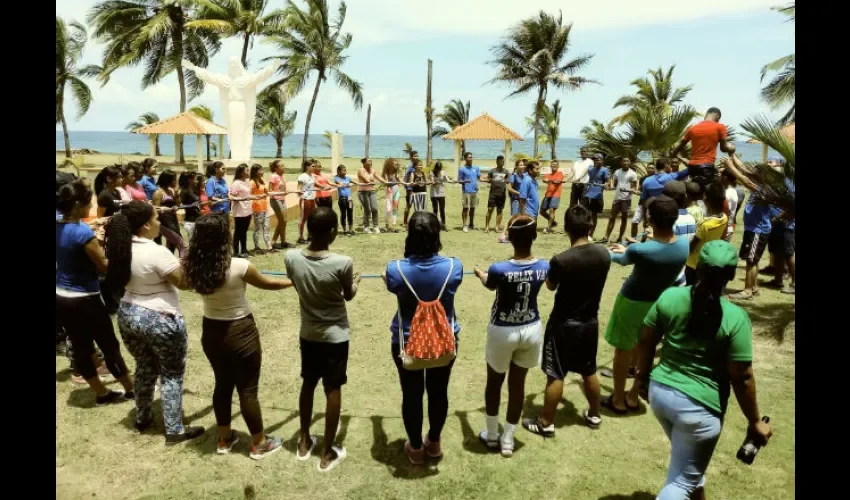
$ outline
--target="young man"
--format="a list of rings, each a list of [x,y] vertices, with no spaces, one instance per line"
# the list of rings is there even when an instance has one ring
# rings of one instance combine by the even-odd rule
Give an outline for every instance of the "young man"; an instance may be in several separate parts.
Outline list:
[[[600,386],[597,374],[596,358],[598,343],[598,312],[600,300],[610,267],[610,258],[605,247],[591,244],[588,237],[592,228],[592,213],[580,205],[568,209],[564,218],[564,228],[571,242],[571,248],[551,258],[549,274],[546,283],[548,289],[557,290],[552,311],[548,320],[543,340],[542,369],[547,378],[543,408],[537,418],[523,418],[523,427],[532,432],[549,438],[555,434],[554,422],[557,406],[563,395],[563,382],[569,371],[583,376],[584,391],[589,407],[583,414],[586,425],[594,429],[601,425],[600,408]]]
[[[299,297],[301,321],[300,329],[301,373],[303,381],[299,398],[300,428],[297,457],[300,461],[309,459],[318,439],[309,433],[313,415],[313,400],[315,388],[321,378],[326,396],[324,447],[318,469],[323,472],[332,470],[348,455],[343,447],[334,445],[341,411],[341,388],[346,382],[350,331],[345,302],[355,298],[360,277],[353,269],[353,260],[349,257],[329,252],[329,247],[337,236],[338,217],[334,211],[326,207],[317,207],[308,217],[307,224],[312,240],[307,249],[288,251],[285,256],[286,273],[294,283]]]
[[[705,214],[704,189],[700,184],[692,181],[687,181],[685,184],[687,200],[687,210],[694,218],[697,224],[701,222]]]
[[[631,231],[631,236],[633,239],[637,237],[639,224],[643,222],[644,230],[647,226],[647,221],[644,215],[644,211],[642,191],[644,182],[647,178],[653,176],[656,172],[655,165],[650,164],[645,167],[646,171],[646,175],[640,177],[638,186],[639,194],[639,198],[634,217],[632,220]]]
[[[412,200],[411,202],[412,189],[410,185],[405,185],[406,193],[406,202],[403,221],[403,225],[406,226],[408,221]],[[419,158],[417,151],[414,150],[410,152],[409,159],[410,161],[407,169],[402,179],[406,179],[415,170],[415,166]]]
[[[717,174],[715,163],[718,143],[722,152],[732,153],[736,150],[734,144],[727,142],[727,127],[719,123],[721,116],[720,109],[711,106],[706,113],[705,120],[688,128],[684,136],[671,156],[675,159],[679,153],[683,151],[687,144],[691,143],[692,151],[687,170],[691,180],[704,187],[716,180]]]
[[[775,279],[768,284],[780,289],[781,293],[788,294],[795,294],[795,220],[786,220],[784,212],[771,206],[772,228],[768,241],[768,251],[774,259],[775,265],[773,270]],[[791,280],[788,285],[784,285],[784,276],[786,267]],[[794,192],[794,185],[790,181],[786,181],[790,191]]]
[[[645,220],[646,204],[650,199],[663,193],[664,185],[671,180],[681,180],[688,176],[688,170],[681,170],[678,172],[672,172],[671,161],[667,158],[658,158],[655,164],[655,173],[646,177],[642,183],[638,212],[633,220],[633,233],[632,238],[636,237],[637,224]],[[643,226],[646,227],[646,222]]]
[[[724,187],[719,183],[712,183],[707,186],[705,193],[705,202],[707,213],[697,224],[696,233],[690,244],[690,251],[685,271],[686,283],[688,287],[696,284],[696,269],[700,251],[706,242],[722,239],[725,234],[729,219],[722,209],[726,196]]]
[[[598,214],[602,212],[604,206],[603,189],[605,184],[608,180],[610,174],[608,169],[603,164],[603,155],[599,153],[595,153],[593,159],[594,164],[587,172],[588,180],[586,186],[584,201],[581,203],[591,211],[593,220],[593,228],[590,234],[592,240],[598,220]]]
[[[472,165],[473,157],[472,153],[466,152],[464,156],[465,164],[459,169],[458,178],[458,183],[462,184],[462,217],[463,231],[468,233],[470,229],[475,229],[474,222],[474,215],[478,202],[478,182],[481,175],[479,167]],[[467,216],[469,221],[467,226]]]
[[[504,156],[500,155],[496,159],[496,168],[489,171],[483,182],[489,183],[490,187],[488,199],[487,212],[485,223],[485,233],[489,233],[491,218],[495,208],[496,213],[496,233],[502,232],[502,217],[507,195],[506,189],[509,173],[504,167],[505,160]]]
[[[678,207],[678,216],[673,228],[675,236],[686,240],[689,246],[696,234],[696,230],[697,224],[695,219],[687,210],[687,205],[688,201],[686,187],[685,183],[681,181],[669,181],[664,184],[663,194],[675,200]],[[685,286],[686,282],[685,271],[686,266],[684,264],[674,286]]]
[[[515,167],[514,172],[510,175],[508,184],[507,185],[507,190],[510,195],[511,206],[510,207],[510,215],[513,216],[519,213],[519,190],[526,172],[527,165],[525,159],[520,159],[515,162]]]
[[[605,333],[605,339],[615,350],[613,365],[613,394],[601,400],[602,406],[619,415],[639,410],[638,395],[634,388],[626,395],[625,386],[633,351],[638,342],[644,317],[663,291],[674,284],[688,258],[689,248],[687,239],[677,237],[673,230],[679,211],[677,202],[664,194],[650,200],[647,205],[650,224],[653,231],[653,239],[643,243],[635,243],[626,247],[619,244],[612,245],[610,257],[612,262],[622,265],[634,264],[634,268],[617,295]]]
[[[614,172],[610,179],[610,184],[607,188],[615,190],[615,198],[613,202],[605,237],[603,241],[608,242],[615,226],[617,216],[621,215],[621,224],[619,236],[616,242],[622,242],[624,238],[628,218],[630,213],[632,194],[641,194],[638,190],[638,181],[637,174],[631,168],[631,161],[628,157],[621,158],[620,168]]]
[[[544,228],[544,233],[549,233],[557,224],[555,217],[556,210],[558,209],[564,180],[564,174],[559,169],[559,164],[557,160],[552,160],[550,163],[551,173],[544,177],[544,183],[548,184],[540,210],[540,215],[548,220],[547,228]]]
[[[594,161],[589,156],[589,149],[584,145],[580,150],[580,160],[573,161],[572,172],[570,176],[572,183],[570,195],[570,207],[574,206],[582,202],[585,196],[585,190],[589,179],[587,173],[590,168],[594,165]]]
[[[538,184],[539,166],[536,161],[532,161],[527,164],[527,170],[519,190],[519,213],[528,215],[534,219],[538,217],[540,200],[539,199]]]
[[[537,236],[535,220],[525,215],[516,215],[508,221],[507,236],[514,249],[514,254],[511,260],[494,263],[486,272],[477,267],[473,270],[485,287],[497,291],[488,327],[486,348],[487,380],[485,394],[486,428],[480,432],[479,437],[490,449],[500,449],[503,456],[511,457],[514,449],[514,432],[519,422],[525,398],[524,386],[528,369],[537,366],[541,354],[542,336],[540,317],[537,305],[537,295],[548,275],[549,263],[545,260],[537,260],[532,253],[532,245]],[[509,397],[503,434],[499,435],[499,421],[498,417],[502,387],[507,374]]]

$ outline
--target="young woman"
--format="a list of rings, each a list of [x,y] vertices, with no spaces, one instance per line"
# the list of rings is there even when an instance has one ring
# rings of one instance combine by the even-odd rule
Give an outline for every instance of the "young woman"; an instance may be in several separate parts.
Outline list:
[[[217,454],[228,454],[239,439],[231,427],[231,406],[234,386],[239,396],[241,412],[251,435],[251,459],[259,460],[281,449],[282,440],[265,434],[260,406],[257,394],[262,359],[259,332],[246,297],[246,283],[264,290],[281,290],[292,286],[291,281],[269,278],[261,274],[254,265],[244,259],[231,257],[229,218],[225,215],[215,214],[198,218],[183,268],[188,287],[201,295],[204,305],[201,342],[204,352],[212,367],[215,379],[213,406],[219,433]]]
[[[373,232],[377,234],[380,233],[378,225],[378,214],[376,188],[375,182],[388,182],[373,170],[371,158],[361,158],[362,167],[358,171],[357,175],[358,183],[358,196],[364,211],[363,228],[363,232],[368,234]]]
[[[98,271],[107,272],[107,259],[91,228],[81,220],[90,214],[93,192],[84,181],[75,181],[61,187],[57,195],[56,209],[62,216],[56,220],[56,315],[73,345],[74,365],[95,393],[97,406],[134,399],[133,385],[128,375],[128,370],[120,351],[120,346],[114,332],[112,321],[101,298]],[[125,391],[112,391],[107,389],[99,377],[93,357],[96,342],[103,354],[105,363],[110,373],[121,382]]]
[[[274,251],[269,236],[268,201],[268,189],[263,179],[263,167],[258,164],[253,164],[250,170],[250,191],[253,198],[251,205],[254,224],[253,239],[256,253],[261,254]],[[266,248],[264,252],[260,247],[260,233],[262,233]]]
[[[422,160],[416,160],[413,171],[409,174],[405,180],[405,182],[411,185],[410,195],[411,197],[411,203],[414,211],[426,210],[426,199],[427,181]]]
[[[705,474],[721,432],[731,387],[748,424],[748,435],[765,445],[773,433],[770,425],[762,421],[756,398],[756,386],[752,363],[752,337],[750,321],[745,311],[722,296],[725,285],[734,278],[738,260],[737,252],[727,241],[715,240],[705,244],[700,251],[697,267],[697,282],[694,286],[668,288],[652,306],[643,322],[638,353],[638,368],[635,383],[638,394],[647,401],[672,445],[671,456],[666,482],[658,496],[662,500],[705,499]],[[656,347],[662,341],[663,345],[660,362],[653,368]]]
[[[418,300],[429,301],[439,298],[449,321],[453,324],[456,338],[461,328],[455,315],[454,302],[455,296],[463,278],[463,268],[459,259],[440,256],[440,223],[435,214],[425,211],[418,211],[410,217],[405,245],[404,259],[390,262],[382,275],[389,291],[397,296],[399,307],[398,314],[394,314],[390,326],[392,349],[392,357],[398,372],[402,390],[402,416],[408,439],[403,450],[410,462],[416,465],[424,463],[425,455],[431,458],[439,458],[442,454],[440,443],[441,432],[447,418],[448,408],[447,390],[454,360],[447,366],[413,371],[405,369],[400,358],[400,334],[406,339],[409,333],[410,323],[418,305]],[[423,394],[428,391],[428,416],[430,428],[424,440],[422,435],[423,415]]]
[[[230,187],[229,198],[233,204],[232,208],[234,220],[233,251],[233,255],[243,258],[248,258],[247,235],[252,216],[251,189],[249,182],[249,168],[247,164],[240,164],[237,168],[232,182]]]
[[[313,164],[313,176],[315,181],[316,195],[316,206],[324,206],[333,209],[332,198],[332,189],[329,180],[322,172],[322,165],[317,159]]]
[[[204,432],[204,428],[184,426],[182,422],[182,403],[183,381],[188,348],[188,340],[185,321],[179,306],[178,288],[186,289],[179,260],[170,252],[151,240],[159,234],[160,224],[158,214],[152,205],[134,199],[113,217],[107,226],[106,245],[109,264],[106,279],[114,289],[125,289],[117,315],[119,330],[125,345],[136,360],[135,382],[136,392],[136,407],[135,428],[143,433],[153,424],[152,405],[157,378],[161,377],[162,410],[167,444],[176,444],[201,436]]]
[[[212,213],[230,213],[229,188],[224,177],[226,170],[223,162],[218,161],[208,165],[206,172],[206,179],[204,189],[208,200],[215,203],[210,203],[210,209]]]
[[[300,205],[301,218],[299,224],[299,237],[297,241],[298,244],[306,244],[309,240],[304,238],[304,230],[307,218],[316,205],[316,201],[315,180],[313,175],[313,164],[311,160],[306,160],[302,166],[302,172],[297,179],[298,186],[298,190],[301,194]]]
[[[166,247],[172,252],[177,248],[177,244],[172,243],[174,236],[180,237],[180,230],[176,211],[172,210],[177,204],[176,197],[177,178],[174,172],[169,169],[167,169],[162,172],[157,180],[157,190],[153,193],[152,202],[154,206],[170,209],[168,210],[161,210],[160,217],[160,225],[173,233],[172,239],[167,241]],[[156,242],[160,245],[162,237],[158,235]]]
[[[347,175],[346,167],[340,164],[337,168],[337,174],[334,178],[332,184],[338,189],[338,204],[340,211],[340,221],[343,229],[343,233],[349,235],[354,235],[353,220],[353,201],[351,198],[351,189],[352,179]]]
[[[381,176],[385,179],[385,218],[386,232],[397,233],[400,231],[396,228],[399,204],[402,190],[400,186],[404,184],[401,180],[398,174],[399,168],[399,163],[393,158],[387,158],[384,163]]]
[[[151,200],[157,188],[156,178],[157,170],[157,161],[152,158],[146,158],[141,165],[142,176],[140,180],[140,184],[146,195],[147,200]]]
[[[540,315],[537,306],[537,296],[548,275],[550,262],[536,259],[532,253],[532,246],[537,234],[536,221],[527,215],[516,215],[509,220],[507,226],[507,236],[514,249],[513,259],[495,263],[485,272],[476,266],[475,273],[485,287],[497,291],[488,327],[486,348],[487,382],[485,393],[486,427],[478,436],[489,449],[500,449],[503,456],[511,457],[514,449],[514,434],[520,419],[525,398],[525,381],[528,370],[537,366],[541,355],[542,343],[542,329]],[[507,374],[509,379],[508,385],[509,397],[504,431],[500,436],[498,417],[502,386]]]
[[[452,181],[450,177],[443,171],[443,166],[441,162],[437,161],[428,177],[428,181],[431,185],[431,189],[430,194],[433,212],[438,215],[441,221],[441,227],[443,231],[447,231],[446,223],[445,208],[446,195],[445,184]]]
[[[130,162],[121,168],[122,178],[122,185],[119,189],[119,191],[123,191],[122,196],[122,200],[129,201],[131,200],[146,201],[147,199],[145,192],[141,185],[137,182],[141,171],[141,166],[136,162]]]
[[[286,242],[286,208],[285,195],[272,195],[269,201],[276,218],[276,226],[271,239],[272,248],[277,249],[284,249],[294,246]],[[282,160],[277,159],[270,163],[270,167],[271,175],[269,181],[270,192],[286,192],[286,183],[284,175],[285,166]],[[276,243],[279,238],[281,243]]]
[[[181,205],[192,205],[201,203],[200,193],[199,174],[194,173],[184,172],[180,175],[178,183],[180,190],[179,196]],[[200,206],[185,207],[183,227],[187,235],[187,240],[191,240],[195,222],[202,212]]]
[[[121,199],[121,195],[117,188],[122,184],[122,178],[120,166],[109,166],[103,168],[98,174],[94,181],[95,192],[98,193],[97,200],[97,218],[110,217],[120,209]]]

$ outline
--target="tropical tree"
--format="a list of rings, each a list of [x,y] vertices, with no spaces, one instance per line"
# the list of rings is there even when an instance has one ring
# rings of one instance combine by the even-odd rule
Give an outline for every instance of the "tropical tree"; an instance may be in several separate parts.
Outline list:
[[[325,130],[323,133],[322,145],[328,149],[328,150],[332,150],[333,137],[333,133],[329,130]]]
[[[409,158],[414,150],[415,150],[412,144],[411,144],[405,141],[403,151],[405,153],[405,157]]]
[[[292,134],[297,116],[297,111],[286,112],[287,100],[285,94],[276,87],[268,91],[261,93],[256,112],[255,125],[256,134],[273,136],[276,146],[275,158],[280,158],[282,154],[282,147],[284,138]]]
[[[625,107],[629,108],[626,112],[612,120],[613,124],[624,124],[636,109],[648,108],[655,110],[663,115],[669,115],[677,105],[681,104],[692,89],[694,85],[688,85],[684,87],[674,88],[672,81],[672,76],[675,66],[674,64],[665,72],[660,68],[648,71],[649,76],[633,80],[630,84],[637,88],[635,94],[620,97],[614,104],[614,108]]]
[[[129,123],[125,128],[126,130],[131,131],[160,121],[160,119],[155,112],[146,112],[139,116],[137,120]],[[152,134],[155,145],[155,156],[161,156],[159,141],[159,134]]]
[[[276,10],[268,14],[264,14],[269,0],[210,0],[202,4],[200,19],[193,20],[186,23],[186,28],[202,28],[218,32],[226,36],[242,38],[242,46],[241,61],[244,67],[248,67],[247,56],[249,48],[253,48],[253,42],[256,37],[268,34],[282,25],[284,16],[282,10]]]
[[[569,47],[572,24],[564,24],[561,12],[556,17],[541,10],[538,15],[522,20],[511,28],[505,38],[497,45],[490,49],[496,58],[490,62],[499,69],[496,76],[490,83],[506,83],[516,88],[506,97],[514,97],[533,90],[537,90],[537,99],[535,107],[534,154],[536,156],[538,149],[539,124],[549,87],[567,90],[580,90],[585,84],[598,82],[575,74],[589,63],[594,55],[586,55],[565,61]]]
[[[327,0],[305,0],[306,8],[301,10],[292,0],[288,0],[288,4],[284,11],[285,21],[270,39],[284,53],[279,57],[284,61],[280,70],[283,74],[283,78],[271,86],[282,85],[287,95],[294,96],[305,87],[311,74],[315,71],[316,81],[311,101],[307,113],[302,150],[302,162],[306,159],[310,124],[321,85],[331,76],[337,85],[349,94],[356,109],[360,109],[363,103],[362,84],[343,72],[342,68],[348,56],[343,53],[351,46],[352,34],[342,32],[347,10],[345,2],[340,2],[336,17],[330,19]]]
[[[465,104],[459,99],[454,99],[449,103],[444,105],[443,112],[435,115],[436,118],[446,126],[439,125],[432,130],[432,137],[440,137],[446,135],[452,130],[470,121],[470,116],[471,106],[469,100]],[[461,141],[462,156],[466,153],[465,145],[465,141]]]
[[[580,130],[580,134],[586,141],[588,136],[592,136],[594,134],[599,134],[605,132],[612,132],[614,127],[612,124],[606,124],[595,119],[592,119],[590,125],[585,126]]]
[[[551,159],[556,161],[556,144],[560,134],[560,123],[561,111],[560,100],[556,100],[551,106],[545,105],[540,116],[540,121],[538,124],[538,129],[541,133],[538,142],[541,144],[549,144],[551,151]]]
[[[766,165],[760,164],[752,164],[747,166],[758,180],[761,189],[758,196],[752,196],[753,203],[771,205],[785,212],[786,217],[790,220],[795,219],[795,192],[789,188],[788,181],[795,184],[796,180],[795,171],[795,145],[781,132],[781,128],[775,124],[767,117],[761,116],[746,120],[741,126],[750,137],[773,149],[785,159],[781,173]]]
[[[172,72],[176,72],[180,94],[179,111],[185,112],[187,99],[191,100],[203,93],[204,83],[191,72],[184,73],[181,60],[185,59],[200,67],[208,66],[208,58],[218,52],[221,44],[217,33],[205,27],[187,28],[187,22],[198,18],[200,6],[210,4],[204,0],[100,0],[88,13],[88,23],[94,28],[94,38],[106,43],[103,56],[103,69],[98,78],[105,85],[114,71],[123,67],[133,67],[143,62],[144,70],[141,82],[142,90],[155,85]],[[184,162],[183,136],[175,135],[178,162]]]
[[[88,110],[92,101],[91,91],[82,78],[96,75],[100,73],[101,67],[90,65],[78,67],[87,39],[86,28],[78,22],[72,21],[68,24],[57,15],[56,20],[56,123],[61,123],[63,131],[66,158],[71,158],[71,145],[64,111],[66,92],[66,88],[70,87],[71,95],[77,107],[77,119],[81,118]]]
[[[776,124],[780,127],[795,122],[795,53],[780,58],[764,66],[761,71],[761,82],[770,73],[777,73],[761,91],[761,98],[774,110],[790,104],[790,108]],[[790,22],[795,22],[795,2],[791,2],[788,6],[773,9],[787,15]]]
[[[213,112],[208,106],[204,105],[197,105],[189,109],[189,111],[199,117],[211,122],[213,122]],[[210,134],[205,134],[206,150],[206,158],[209,162],[211,158],[210,154],[211,148]]]

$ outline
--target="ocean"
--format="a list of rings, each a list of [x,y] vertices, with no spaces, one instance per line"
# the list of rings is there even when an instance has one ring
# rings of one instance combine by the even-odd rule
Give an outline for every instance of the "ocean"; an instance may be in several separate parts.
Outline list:
[[[127,132],[105,131],[69,131],[72,149],[88,149],[110,154],[149,154],[150,147],[147,136]],[[375,158],[404,157],[405,143],[410,143],[420,154],[421,159],[425,157],[426,139],[422,136],[409,136],[371,135],[370,140],[370,156]],[[493,158],[503,153],[504,141],[467,141],[466,146],[477,158]],[[365,152],[365,135],[343,135],[343,157],[361,158]],[[572,159],[578,157],[578,151],[583,142],[581,138],[560,138],[556,145],[557,156],[561,159]],[[253,152],[255,158],[272,158],[277,150],[273,137],[254,135]],[[301,157],[303,134],[295,134],[283,140],[283,157]],[[308,144],[308,155],[315,157],[330,157],[330,148],[323,145],[325,136],[310,134]],[[741,140],[735,144],[740,156],[746,161],[757,161],[761,159],[762,147],[758,144],[748,144]],[[453,159],[453,142],[436,138],[432,142],[434,159]],[[172,136],[160,136],[160,152],[166,156],[174,156],[174,141]],[[512,142],[512,153],[520,152],[530,155],[532,151],[532,139]],[[184,154],[194,156],[196,149],[196,140],[194,136],[187,136],[184,141]],[[56,151],[64,150],[64,140],[61,130],[56,130]],[[549,145],[540,145],[544,158],[549,159]],[[217,138],[213,137],[212,142],[217,144]]]

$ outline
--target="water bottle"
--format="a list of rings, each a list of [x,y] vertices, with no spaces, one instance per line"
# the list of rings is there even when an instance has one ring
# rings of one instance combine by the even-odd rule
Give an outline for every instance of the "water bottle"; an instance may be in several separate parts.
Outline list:
[[[752,436],[748,436],[737,452],[737,459],[746,464],[751,465],[759,451],[767,443],[756,442],[756,438]],[[770,420],[768,416],[764,416],[761,421],[768,424]],[[758,439],[760,439],[759,435]]]

